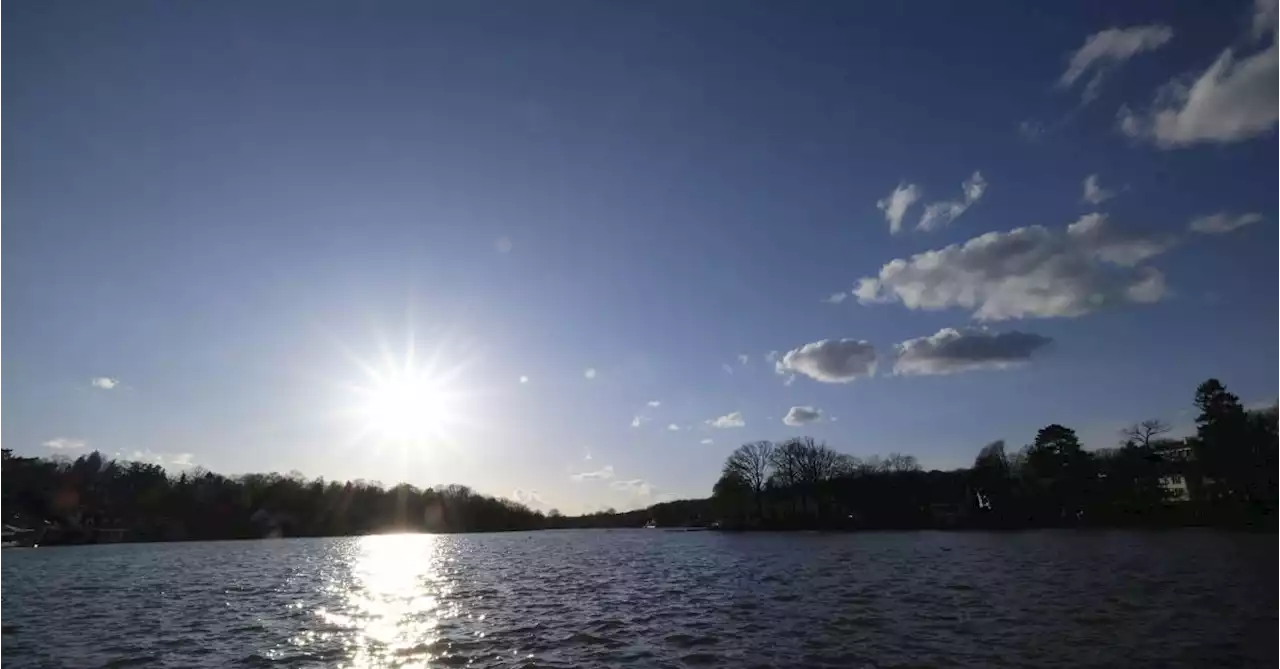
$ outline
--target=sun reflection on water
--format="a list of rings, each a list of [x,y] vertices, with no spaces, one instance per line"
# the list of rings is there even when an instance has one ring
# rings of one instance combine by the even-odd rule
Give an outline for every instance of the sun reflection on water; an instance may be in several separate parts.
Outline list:
[[[447,541],[432,534],[369,535],[353,541],[349,548],[344,572],[329,584],[328,591],[338,590],[338,610],[322,607],[314,611],[326,629],[340,630],[347,660],[352,667],[421,666],[439,658],[449,647],[441,628],[461,614],[460,606],[448,600],[453,586],[444,571],[451,557]],[[295,645],[308,645],[312,638],[294,638]]]

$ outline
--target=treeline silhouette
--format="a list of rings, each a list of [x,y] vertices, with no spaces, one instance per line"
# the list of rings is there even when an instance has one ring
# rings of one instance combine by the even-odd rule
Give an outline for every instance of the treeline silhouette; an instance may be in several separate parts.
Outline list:
[[[1073,430],[1054,424],[1040,430],[1031,444],[1010,454],[1002,441],[983,446],[970,469],[924,472],[914,457],[896,454],[860,459],[838,452],[809,438],[744,444],[728,457],[710,498],[672,501],[621,513],[610,510],[578,516],[538,511],[518,502],[482,495],[460,484],[422,489],[404,483],[387,489],[374,482],[307,480],[300,474],[252,474],[230,478],[198,468],[173,476],[156,464],[111,460],[96,452],[72,460],[19,457],[3,450],[3,509],[6,525],[49,531],[45,543],[110,540],[147,541],[350,535],[390,531],[462,532],[574,528],[640,527],[652,520],[660,527],[717,525],[723,529],[843,529],[969,527],[1007,528],[1082,525],[1276,525],[1277,410],[1249,411],[1216,380],[1208,380],[1195,391],[1196,435],[1182,440],[1164,439],[1169,427],[1159,421],[1144,421],[1126,430],[1122,446],[1086,452]]]
[[[1196,436],[1181,440],[1163,439],[1170,428],[1160,421],[1144,421],[1124,430],[1125,441],[1119,447],[1086,452],[1073,430],[1056,424],[1041,428],[1032,443],[1012,454],[998,441],[981,448],[971,469],[924,472],[913,457],[900,455],[863,459],[841,454],[807,437],[776,444],[764,441],[745,444],[728,456],[712,495],[713,511],[726,528],[753,529],[834,528],[1023,527],[1087,525],[1150,525],[1173,524],[1263,525],[1275,528],[1277,447],[1277,410],[1249,411],[1218,380],[1210,379],[1197,388],[1194,401],[1198,411]]]
[[[386,489],[375,483],[307,480],[300,475],[251,474],[233,478],[198,469],[172,476],[156,464],[110,460],[96,452],[68,461],[16,457],[6,448],[3,454],[3,503],[6,524],[27,528],[54,528],[46,543],[99,541],[106,529],[127,529],[124,540],[135,541],[251,538],[269,536],[331,536],[393,531],[455,532],[541,529],[547,525],[547,516],[518,502],[481,495],[460,484],[424,489],[405,484]]]

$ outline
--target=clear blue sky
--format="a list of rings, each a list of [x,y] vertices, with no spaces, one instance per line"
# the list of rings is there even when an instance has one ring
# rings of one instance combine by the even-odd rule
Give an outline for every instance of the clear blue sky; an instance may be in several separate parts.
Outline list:
[[[569,1],[549,3],[391,2],[21,3],[5,8],[3,102],[3,445],[23,454],[72,455],[88,449],[225,472],[276,471],[426,485],[451,481],[572,511],[708,493],[726,453],[743,441],[809,434],[855,456],[903,451],[938,469],[965,465],[991,439],[1020,446],[1051,421],[1076,428],[1090,447],[1111,446],[1124,423],[1157,416],[1186,428],[1195,384],[1216,375],[1249,404],[1275,398],[1277,359],[1276,50],[1274,8],[1266,3],[634,3]],[[403,355],[410,332],[458,397],[436,440],[412,448],[370,433],[350,415],[366,365]]]

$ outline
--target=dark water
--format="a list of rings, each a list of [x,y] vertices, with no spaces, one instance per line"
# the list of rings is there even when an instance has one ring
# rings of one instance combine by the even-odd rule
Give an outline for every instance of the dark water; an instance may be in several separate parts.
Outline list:
[[[1201,531],[1150,532],[906,533],[751,535],[624,530],[448,536],[415,535],[336,539],[15,549],[3,553],[3,664],[5,668],[43,666],[365,666],[736,667],[744,666],[937,667],[1047,666],[1068,667],[1276,666],[1277,538]]]

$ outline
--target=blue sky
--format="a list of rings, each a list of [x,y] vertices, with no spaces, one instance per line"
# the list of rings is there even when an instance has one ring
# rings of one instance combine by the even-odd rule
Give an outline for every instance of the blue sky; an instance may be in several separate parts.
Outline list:
[[[1195,384],[1215,375],[1249,403],[1276,397],[1276,47],[1274,6],[1267,3],[881,3],[564,3],[23,3],[6,11],[4,88],[3,445],[21,453],[74,455],[88,449],[229,473],[299,470],[310,476],[467,485],[569,512],[708,493],[725,455],[742,441],[809,434],[853,455],[911,452],[928,467],[961,467],[994,438],[1020,447],[1051,421],[1076,428],[1090,447],[1112,446],[1123,424],[1156,416],[1186,428]],[[403,359],[409,339],[452,400],[428,444],[389,439],[352,415],[368,367]]]

